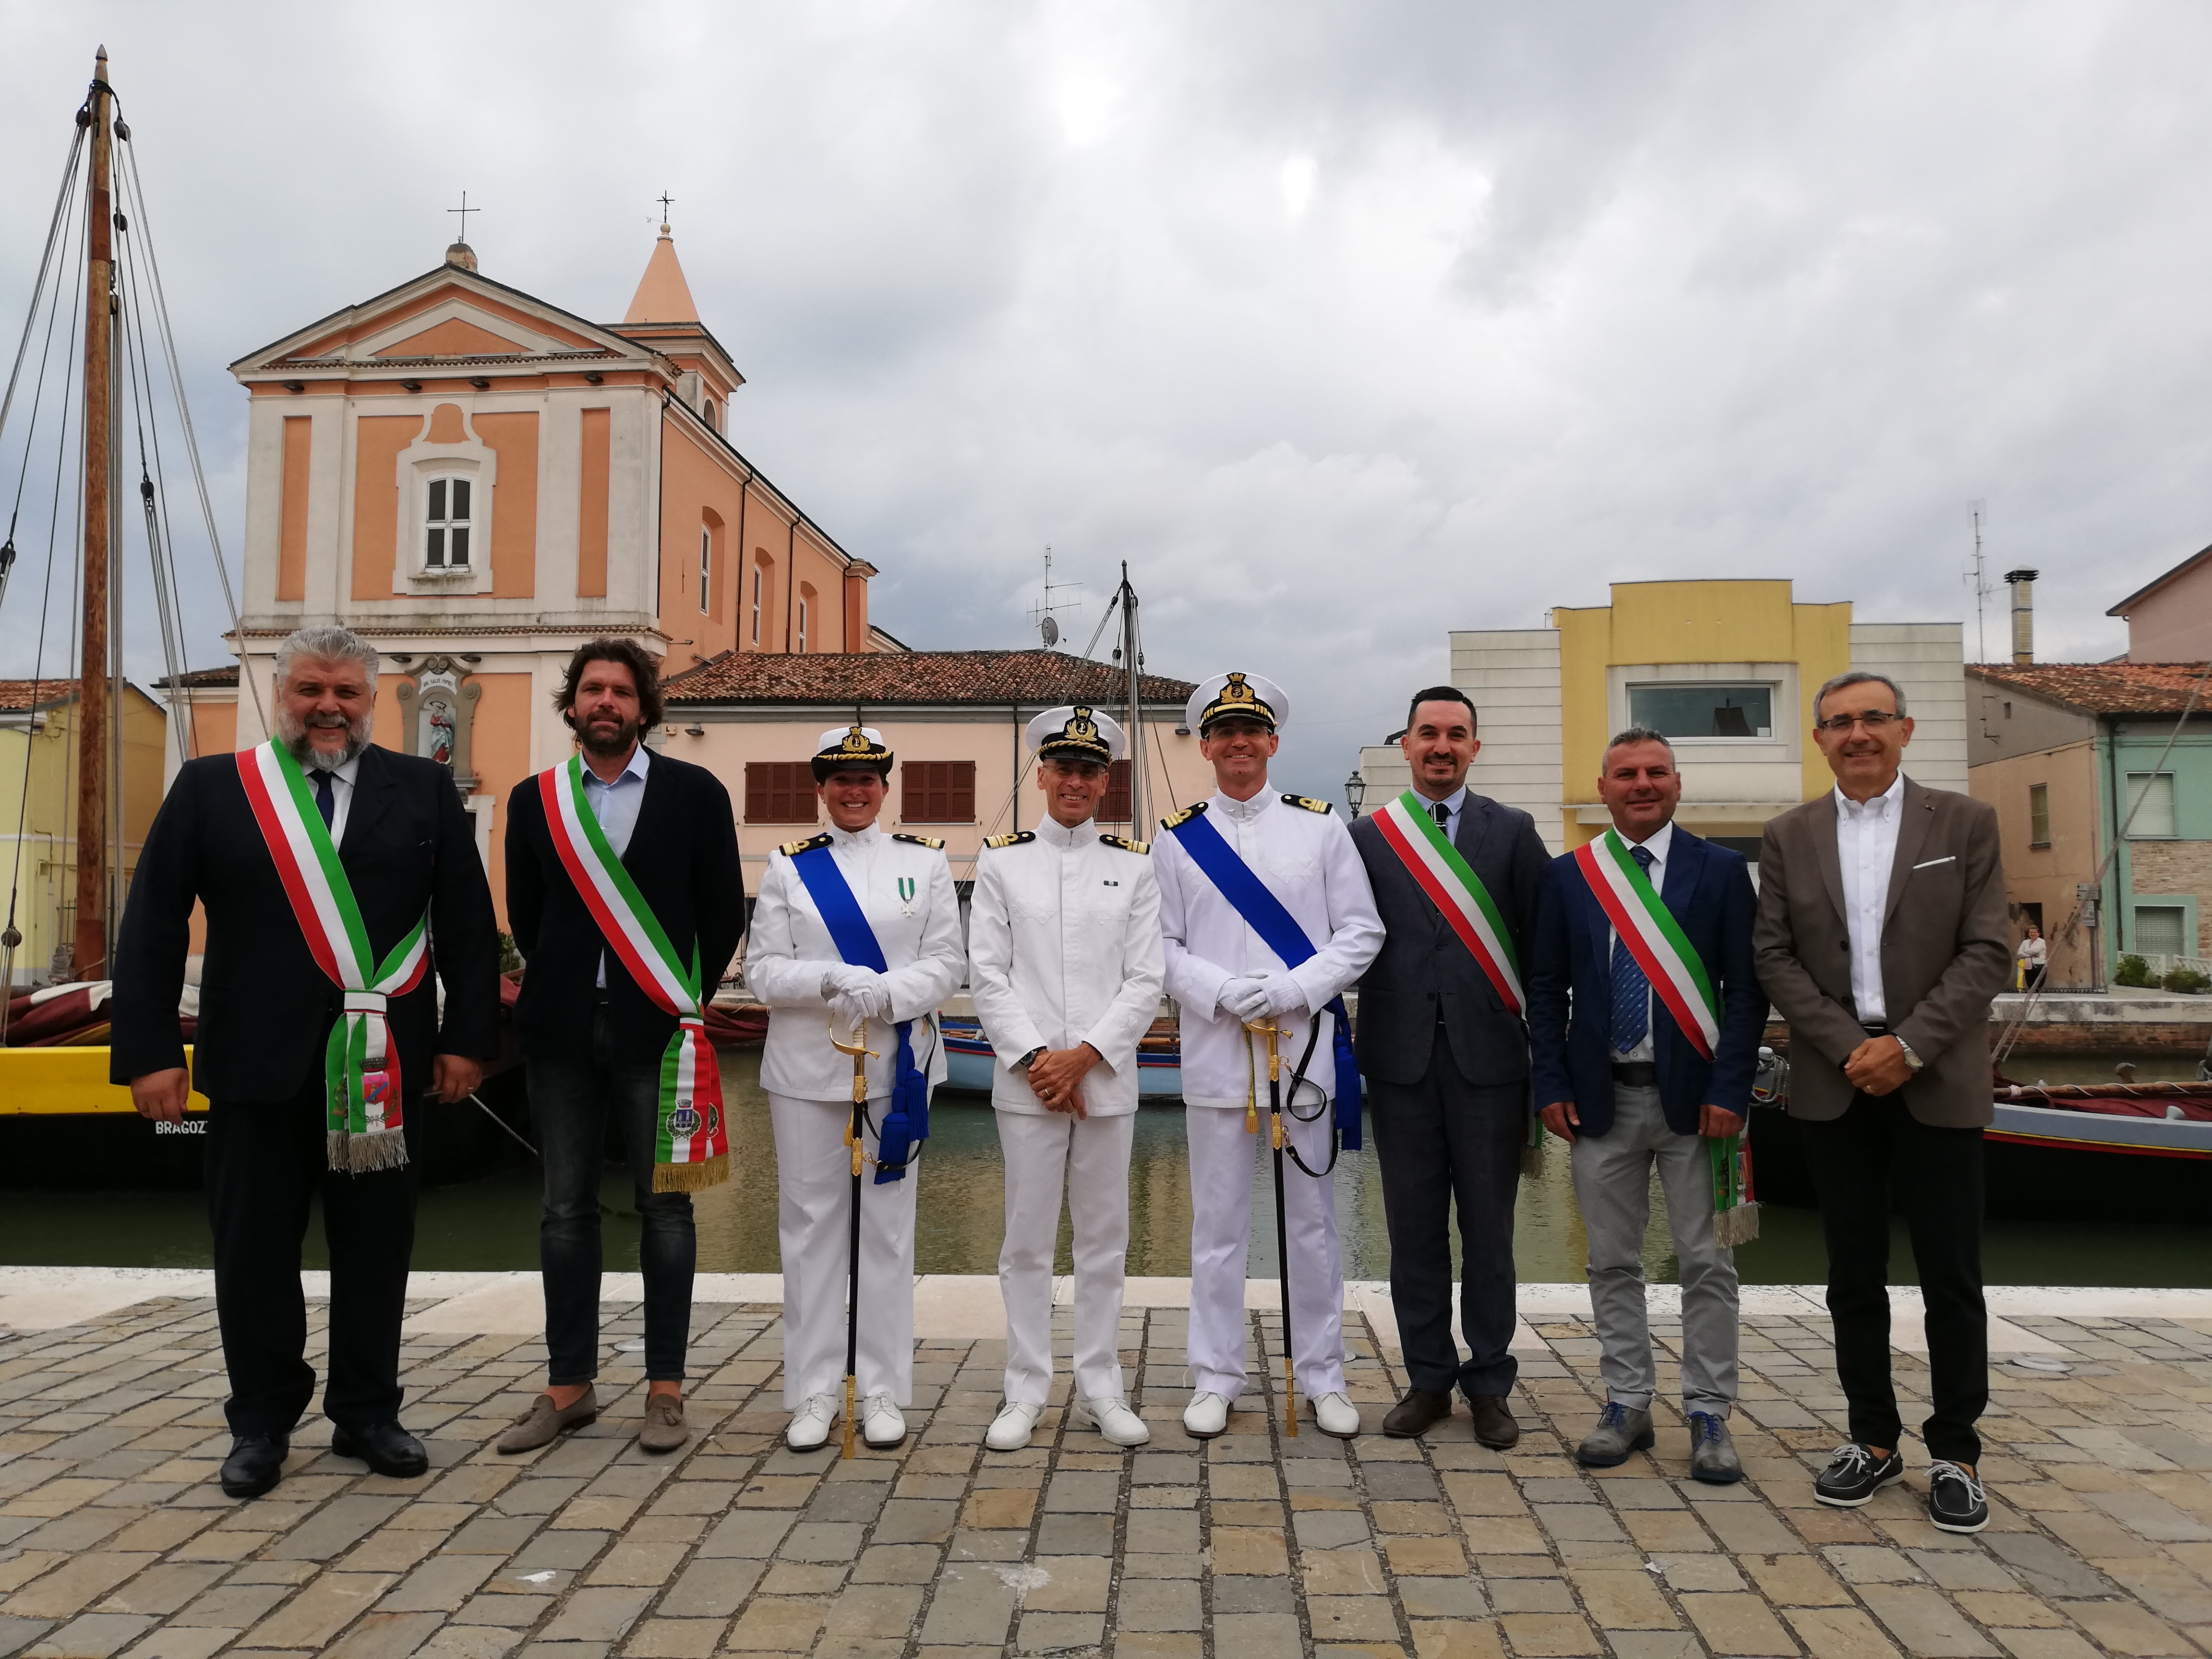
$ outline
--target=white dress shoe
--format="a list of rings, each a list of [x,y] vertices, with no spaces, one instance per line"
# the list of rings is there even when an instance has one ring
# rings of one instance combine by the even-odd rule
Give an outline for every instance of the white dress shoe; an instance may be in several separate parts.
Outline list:
[[[837,1406],[833,1397],[826,1394],[811,1396],[805,1400],[794,1415],[786,1431],[787,1447],[794,1451],[811,1451],[824,1446],[837,1417]]]
[[[902,1443],[907,1433],[906,1424],[899,1409],[886,1394],[876,1394],[867,1396],[862,1403],[860,1416],[863,1439],[871,1449],[888,1450]]]
[[[1218,1437],[1225,1431],[1231,1403],[1227,1397],[1210,1391],[1200,1391],[1194,1395],[1182,1414],[1185,1431],[1193,1437],[1209,1438]]]
[[[1074,1412],[1078,1422],[1093,1426],[1109,1443],[1125,1449],[1146,1444],[1151,1437],[1149,1427],[1121,1397],[1109,1397],[1079,1401]]]
[[[1358,1410],[1342,1392],[1332,1392],[1311,1400],[1316,1425],[1324,1433],[1340,1438],[1355,1437],[1362,1431],[1362,1422]]]
[[[998,1451],[1010,1451],[1024,1448],[1029,1444],[1034,1425],[1044,1410],[1043,1406],[1008,1401],[1004,1404],[986,1433],[983,1443],[988,1449]]]

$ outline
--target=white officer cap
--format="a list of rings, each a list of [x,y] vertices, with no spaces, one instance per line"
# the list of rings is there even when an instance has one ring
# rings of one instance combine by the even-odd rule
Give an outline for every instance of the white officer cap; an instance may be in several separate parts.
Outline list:
[[[1030,749],[1041,759],[1048,758],[1091,761],[1103,764],[1123,758],[1127,752],[1126,735],[1121,726],[1111,717],[1085,706],[1062,706],[1042,713],[1029,722],[1024,734]]]
[[[1238,670],[1211,677],[1200,684],[1186,705],[1185,725],[1203,736],[1209,724],[1224,718],[1243,718],[1257,721],[1273,731],[1287,724],[1289,708],[1287,696],[1277,684],[1261,676]]]
[[[821,734],[811,769],[817,782],[820,784],[838,770],[874,770],[886,777],[894,757],[879,731],[856,724],[830,728]]]

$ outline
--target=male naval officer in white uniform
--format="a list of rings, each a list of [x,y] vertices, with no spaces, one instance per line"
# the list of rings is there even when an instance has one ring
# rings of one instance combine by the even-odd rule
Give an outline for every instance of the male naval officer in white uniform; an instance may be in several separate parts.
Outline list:
[[[1158,1013],[1164,975],[1158,893],[1146,843],[1099,832],[1095,817],[1126,740],[1117,722],[1085,707],[1059,707],[1037,716],[1026,727],[1048,815],[1036,830],[989,837],[978,860],[969,924],[970,981],[975,1010],[996,1055],[992,1093],[1005,1169],[1005,1231],[999,1274],[1008,1326],[1003,1406],[984,1437],[987,1448],[1006,1452],[1025,1447],[1052,1389],[1052,1271],[1064,1191],[1073,1222],[1074,1281],[1073,1416],[1119,1447],[1146,1443],[1151,1431],[1127,1403],[1118,1352],[1128,1227],[1130,1153],[1138,1103],[1138,1045]]]
[[[857,726],[823,732],[812,769],[832,829],[772,854],[751,921],[746,977],[771,1013],[760,1079],[769,1097],[779,1174],[779,1231],[785,1300],[784,1406],[794,1413],[786,1440],[794,1451],[822,1447],[837,1418],[845,1357],[851,1174],[847,1134],[852,1108],[852,1058],[831,1045],[866,1024],[868,1157],[875,1158],[895,1077],[897,1022],[911,1021],[911,1053],[933,1089],[946,1073],[935,1012],[962,981],[964,965],[957,900],[941,840],[883,831],[878,825],[893,757],[878,731]],[[917,1156],[900,1179],[878,1184],[873,1166],[863,1172],[857,1366],[860,1427],[870,1447],[896,1447],[907,1433],[901,1409],[912,1399],[915,1195],[922,1163]],[[826,847],[879,946],[886,972],[847,963],[793,860]]]
[[[1185,1431],[1197,1438],[1220,1435],[1247,1376],[1244,1286],[1255,1164],[1269,1159],[1267,1051],[1244,1022],[1272,1020],[1279,1027],[1286,1139],[1316,1170],[1329,1167],[1337,1078],[1328,1003],[1358,980],[1384,939],[1366,872],[1346,829],[1325,804],[1270,791],[1267,775],[1289,707],[1281,688],[1255,674],[1215,675],[1190,698],[1185,715],[1216,775],[1218,793],[1165,824],[1152,860],[1160,890],[1167,988],[1182,1007],[1182,1064],[1193,1203],[1192,1298],[1187,1350],[1194,1395],[1184,1414]],[[1346,1438],[1360,1431],[1359,1414],[1345,1393],[1341,1326],[1343,1286],[1332,1176],[1310,1176],[1285,1157],[1285,1181],[1295,1375],[1322,1431]],[[1187,851],[1176,831],[1200,814],[1299,925],[1316,953],[1297,968],[1287,968]],[[1290,1082],[1317,1018],[1320,1024],[1301,1085]],[[1247,1133],[1247,1106],[1257,1106],[1260,1133]]]

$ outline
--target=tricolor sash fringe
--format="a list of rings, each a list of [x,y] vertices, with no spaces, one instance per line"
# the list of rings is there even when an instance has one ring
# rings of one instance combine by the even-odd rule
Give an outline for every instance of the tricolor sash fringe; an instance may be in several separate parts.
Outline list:
[[[729,1175],[727,1132],[718,1061],[704,1027],[700,967],[696,945],[688,973],[625,866],[614,853],[583,795],[581,755],[537,775],[552,843],[609,947],[650,1002],[678,1022],[661,1060],[653,1187],[654,1192],[695,1192],[720,1184]]]
[[[374,957],[350,883],[297,763],[285,747],[273,740],[235,756],[241,783],[308,946],[320,969],[343,992],[342,1013],[330,1032],[325,1055],[327,1162],[331,1170],[358,1173],[405,1165],[402,1067],[387,1025],[388,999],[416,989],[426,969],[426,915],[380,963]]]

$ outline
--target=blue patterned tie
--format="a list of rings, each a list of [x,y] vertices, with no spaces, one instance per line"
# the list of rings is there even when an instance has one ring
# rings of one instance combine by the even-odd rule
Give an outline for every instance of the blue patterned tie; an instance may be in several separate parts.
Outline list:
[[[1649,980],[1626,945],[1626,939],[1615,936],[1611,963],[1611,1042],[1615,1053],[1630,1054],[1643,1042],[1649,1030]],[[1654,855],[1640,844],[1629,849],[1641,871],[1648,877]]]
[[[326,828],[331,827],[334,821],[334,792],[331,775],[327,771],[319,769],[316,774],[316,804],[320,816]]]

